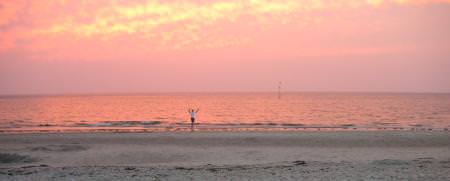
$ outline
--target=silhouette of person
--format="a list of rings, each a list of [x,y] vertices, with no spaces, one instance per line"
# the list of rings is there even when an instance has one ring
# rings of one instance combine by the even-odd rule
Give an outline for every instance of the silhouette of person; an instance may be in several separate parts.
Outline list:
[[[193,131],[194,127],[195,120],[196,118],[196,114],[199,110],[198,108],[195,110],[190,108],[189,110],[188,108],[188,113],[190,113],[191,127],[191,131]]]

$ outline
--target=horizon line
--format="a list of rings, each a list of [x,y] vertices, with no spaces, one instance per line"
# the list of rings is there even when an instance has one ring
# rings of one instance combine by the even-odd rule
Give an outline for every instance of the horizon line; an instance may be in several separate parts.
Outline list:
[[[17,96],[90,96],[113,95],[135,95],[158,94],[216,94],[222,93],[224,94],[255,93],[269,93],[278,94],[277,89],[272,91],[156,91],[134,92],[122,92],[118,91],[104,92],[81,92],[59,93],[28,93],[8,94],[4,94],[0,93],[0,97]],[[450,94],[450,92],[446,92],[436,91],[435,92],[429,91],[344,91],[340,90],[334,91],[326,91],[304,90],[295,90],[293,91],[282,91],[282,93],[325,93],[337,93],[348,94],[353,93],[358,94]]]

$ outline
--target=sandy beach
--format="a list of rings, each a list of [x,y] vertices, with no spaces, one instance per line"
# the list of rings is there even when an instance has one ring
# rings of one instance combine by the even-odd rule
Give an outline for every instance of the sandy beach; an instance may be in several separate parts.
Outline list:
[[[0,180],[297,180],[301,179],[314,180],[450,180],[450,133],[445,131],[325,131],[321,132],[176,132],[154,133],[56,133],[34,134],[0,134]]]

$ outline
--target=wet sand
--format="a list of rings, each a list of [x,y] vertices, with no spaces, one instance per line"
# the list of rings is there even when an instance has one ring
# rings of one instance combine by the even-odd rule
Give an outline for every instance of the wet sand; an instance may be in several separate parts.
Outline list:
[[[0,180],[297,180],[301,179],[314,180],[450,180],[450,132],[444,131],[342,131],[305,132],[175,132],[153,133],[73,133],[17,134],[0,134]]]

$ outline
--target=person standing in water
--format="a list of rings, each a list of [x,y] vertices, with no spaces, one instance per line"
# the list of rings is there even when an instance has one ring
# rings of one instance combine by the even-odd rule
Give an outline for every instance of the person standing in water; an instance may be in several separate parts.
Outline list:
[[[194,128],[194,126],[196,115],[196,114],[199,110],[198,107],[195,111],[194,109],[190,109],[189,108],[188,113],[190,113],[191,125],[191,130],[195,129]]]

